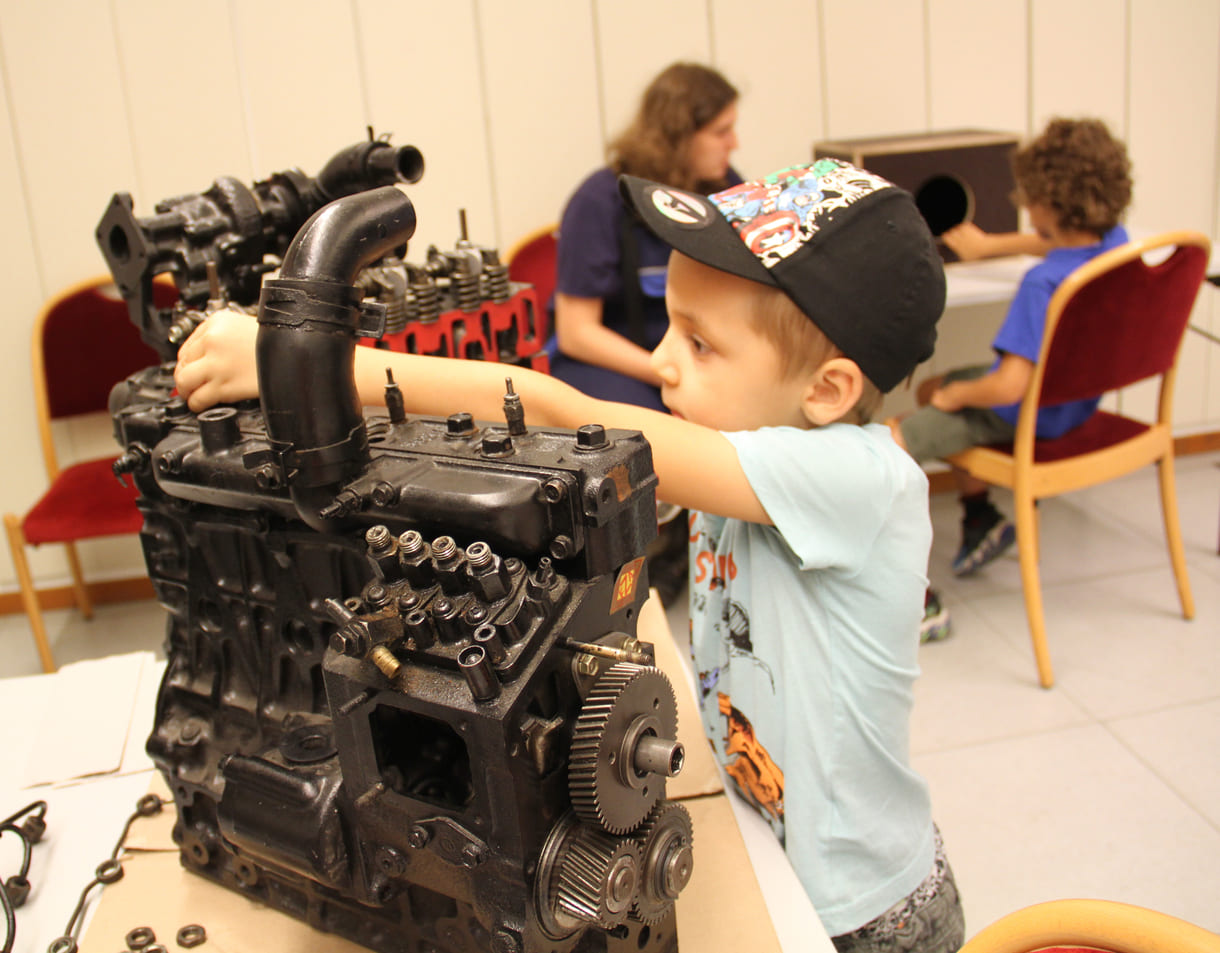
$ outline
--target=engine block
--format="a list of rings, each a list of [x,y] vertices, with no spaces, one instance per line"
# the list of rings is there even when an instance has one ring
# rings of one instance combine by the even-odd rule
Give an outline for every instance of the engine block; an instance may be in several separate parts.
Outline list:
[[[380,317],[360,276],[403,244],[414,229],[414,209],[400,190],[372,184],[320,206],[286,247],[275,278],[263,280],[259,305],[259,400],[192,413],[174,391],[170,360],[118,384],[110,397],[116,437],[123,450],[115,471],[138,486],[147,569],[167,614],[167,666],[147,749],[173,791],[182,864],[202,876],[365,946],[388,953],[580,953],[678,950],[674,903],[692,873],[692,832],[688,812],[665,796],[666,783],[682,766],[674,691],[635,628],[648,591],[644,549],[655,534],[655,483],[649,447],[640,434],[587,425],[574,431],[531,427],[509,383],[502,422],[477,421],[459,408],[445,420],[404,414],[398,383],[387,378],[385,412],[360,407],[351,366],[357,341]],[[147,306],[144,275],[125,275],[134,317],[172,358],[175,326]],[[110,209],[99,235],[144,227]]]

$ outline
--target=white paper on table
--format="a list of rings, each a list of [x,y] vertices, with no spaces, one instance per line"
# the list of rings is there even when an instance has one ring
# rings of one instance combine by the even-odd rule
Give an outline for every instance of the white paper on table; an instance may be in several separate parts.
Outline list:
[[[78,778],[117,772],[122,766],[137,702],[144,703],[141,688],[145,670],[153,664],[152,652],[138,652],[69,664],[50,677],[40,717],[29,717],[26,723],[33,736],[24,776],[24,787],[53,784]]]

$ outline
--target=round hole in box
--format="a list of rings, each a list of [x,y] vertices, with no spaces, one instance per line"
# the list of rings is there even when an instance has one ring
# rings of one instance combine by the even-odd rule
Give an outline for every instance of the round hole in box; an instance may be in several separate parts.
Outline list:
[[[967,184],[955,176],[947,174],[940,174],[927,179],[914,193],[916,205],[934,236],[938,237],[948,230],[973,218],[975,203],[973,193]]]

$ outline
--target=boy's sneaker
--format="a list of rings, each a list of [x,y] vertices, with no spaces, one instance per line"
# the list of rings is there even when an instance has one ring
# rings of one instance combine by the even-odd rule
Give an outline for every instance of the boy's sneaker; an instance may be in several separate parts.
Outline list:
[[[948,637],[952,630],[949,614],[942,604],[939,595],[935,590],[928,588],[925,594],[925,610],[920,629],[920,642],[925,643],[939,641]]]
[[[993,507],[988,506],[987,511],[976,517],[963,520],[963,540],[960,548],[952,563],[952,571],[957,576],[969,575],[1001,555],[1013,545],[1016,539],[1015,526]]]

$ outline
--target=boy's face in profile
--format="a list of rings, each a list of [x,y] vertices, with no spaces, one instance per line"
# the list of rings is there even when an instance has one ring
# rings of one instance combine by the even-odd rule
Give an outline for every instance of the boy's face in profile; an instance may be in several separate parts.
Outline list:
[[[667,333],[652,355],[651,364],[662,380],[662,401],[675,415],[720,431],[752,430],[767,426],[810,427],[800,406],[806,383],[802,375],[782,375],[779,354],[770,339],[753,329],[750,312],[759,305],[754,283],[704,265],[675,251],[669,259],[666,298],[670,321]]]

